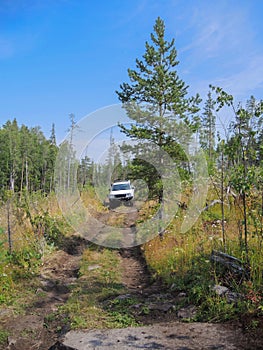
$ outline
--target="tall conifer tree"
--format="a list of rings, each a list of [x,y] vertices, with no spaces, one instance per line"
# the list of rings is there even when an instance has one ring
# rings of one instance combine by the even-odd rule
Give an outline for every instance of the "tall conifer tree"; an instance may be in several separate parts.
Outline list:
[[[128,115],[134,123],[130,128],[121,124],[121,129],[129,138],[153,143],[173,157],[182,162],[186,163],[185,157],[179,146],[184,135],[186,140],[189,136],[183,134],[191,129],[196,130],[199,120],[197,114],[199,110],[199,104],[201,100],[198,94],[193,97],[187,97],[188,91],[188,87],[183,80],[179,78],[176,68],[179,63],[175,46],[175,40],[167,41],[165,38],[165,24],[163,20],[158,17],[155,23],[151,36],[151,42],[146,42],[145,47],[145,52],[142,59],[136,59],[136,69],[128,69],[129,83],[124,83],[120,85],[120,90],[116,92],[120,100],[124,105]],[[140,167],[145,169],[145,162],[138,160],[138,150],[129,149],[135,154],[135,168],[137,176]],[[156,182],[156,174],[148,167],[146,170],[144,178],[152,172],[151,181]],[[189,127],[187,130],[181,125],[183,120]]]

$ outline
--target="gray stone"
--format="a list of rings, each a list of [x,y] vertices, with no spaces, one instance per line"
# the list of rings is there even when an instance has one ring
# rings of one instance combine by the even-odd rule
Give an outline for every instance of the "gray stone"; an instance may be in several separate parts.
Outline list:
[[[219,285],[215,285],[212,289],[216,294],[220,296],[224,296],[229,290],[227,287]]]
[[[131,294],[127,294],[123,295],[119,295],[119,296],[114,299],[116,300],[124,300],[131,299]]]
[[[112,329],[77,331],[71,331],[65,335],[63,339],[48,350],[93,350],[98,349],[105,350],[123,350],[146,349],[163,349],[167,350],[182,349],[196,350],[205,349],[217,349],[240,350],[240,344],[234,345],[233,338],[237,338],[242,342],[242,330],[226,328],[225,325],[204,323],[192,323],[173,322],[165,324],[157,324],[149,326],[139,327],[132,327],[121,329]]]
[[[172,310],[174,309],[174,305],[170,303],[152,303],[148,305],[149,310],[155,310],[165,312],[169,312],[167,311]]]
[[[197,311],[197,307],[193,305],[190,305],[184,308],[180,308],[182,309],[178,310],[177,315],[179,318],[186,319],[191,319],[196,315]]]
[[[235,303],[239,300],[242,299],[242,295],[241,295],[238,293],[233,292],[229,290],[230,289],[224,286],[216,285],[211,289],[217,294],[217,295],[221,297],[225,297],[228,303]]]

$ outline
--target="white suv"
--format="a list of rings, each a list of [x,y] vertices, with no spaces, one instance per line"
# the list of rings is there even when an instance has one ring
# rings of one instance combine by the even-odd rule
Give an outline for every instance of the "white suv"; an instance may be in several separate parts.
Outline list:
[[[116,181],[112,184],[109,196],[109,200],[110,208],[112,208],[116,206],[122,201],[132,206],[133,204],[132,199],[133,201],[134,195],[134,188],[131,184],[130,181]]]

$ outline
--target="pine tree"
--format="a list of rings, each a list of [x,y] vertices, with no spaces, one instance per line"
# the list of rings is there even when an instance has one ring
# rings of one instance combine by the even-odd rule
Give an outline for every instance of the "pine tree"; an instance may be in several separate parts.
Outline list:
[[[216,123],[215,110],[214,112],[216,102],[213,100],[211,91],[209,91],[207,99],[205,103],[203,117],[202,115],[201,121],[201,125],[199,139],[201,147],[206,151],[210,160],[213,160],[213,158],[215,147],[215,136],[216,128],[215,121]]]
[[[145,47],[145,52],[142,59],[136,59],[136,69],[128,69],[128,75],[130,79],[130,83],[124,83],[120,85],[120,91],[116,91],[118,97],[125,107],[128,115],[135,123],[130,127],[120,125],[121,129],[129,138],[153,143],[173,157],[178,161],[181,161],[181,167],[183,167],[187,160],[179,145],[184,137],[187,143],[188,135],[184,135],[189,132],[183,126],[182,120],[194,131],[198,128],[198,115],[200,99],[199,95],[187,98],[188,91],[188,87],[183,80],[179,78],[176,68],[179,63],[177,59],[177,52],[174,44],[176,40],[167,41],[165,38],[165,25],[163,20],[158,17],[154,26],[154,31],[151,35],[151,43],[146,42]],[[135,166],[135,170],[144,169],[144,179],[151,169],[147,168],[143,161],[139,161],[140,154],[152,153],[152,157],[156,156],[151,148],[150,150],[145,146],[141,149],[126,146],[126,151],[131,151],[137,159]],[[153,171],[150,181],[155,184],[160,201],[161,199],[161,192],[160,177]],[[160,154],[156,157],[160,157],[159,163],[162,164],[163,158]]]
[[[45,189],[45,191],[50,192],[55,189],[54,188],[54,170],[56,158],[58,152],[58,148],[56,144],[55,124],[53,122],[52,126],[51,133],[48,144],[47,166],[46,173],[47,179]]]
[[[175,40],[173,39],[169,42],[165,40],[165,25],[163,20],[158,17],[154,26],[154,31],[151,35],[152,44],[145,43],[146,50],[142,60],[136,59],[136,66],[137,70],[128,69],[128,75],[132,84],[124,83],[120,85],[120,91],[116,91],[121,102],[125,103],[133,101],[138,104],[143,103],[150,104],[151,110],[154,108],[155,118],[145,119],[145,115],[139,113],[131,115],[136,122],[145,124],[150,132],[160,133],[160,125],[163,117],[168,116],[172,117],[177,116],[184,119],[189,123],[193,121],[191,117],[199,110],[198,105],[200,101],[199,95],[189,98],[186,97],[188,87],[183,80],[180,79],[175,68],[180,63],[177,60],[177,52],[174,45]],[[130,131],[130,135],[138,137],[136,130],[140,131],[142,129],[138,128]],[[149,136],[147,133],[145,136]]]
[[[52,123],[51,133],[49,141],[50,141],[50,144],[56,146],[56,138],[55,129],[55,125],[56,124]]]

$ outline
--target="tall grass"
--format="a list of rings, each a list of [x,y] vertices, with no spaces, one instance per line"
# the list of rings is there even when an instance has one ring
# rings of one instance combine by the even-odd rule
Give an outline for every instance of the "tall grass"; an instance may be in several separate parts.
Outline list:
[[[7,305],[11,305],[19,298],[23,298],[34,287],[34,280],[37,276],[40,268],[44,262],[45,256],[50,253],[61,240],[62,235],[66,235],[70,230],[63,218],[54,194],[45,197],[40,193],[33,193],[29,196],[19,197],[13,196],[7,205],[5,202],[0,209],[0,222],[1,226],[0,233],[0,303]],[[10,234],[11,247],[8,241],[8,230]],[[9,209],[9,215],[6,214]]]
[[[198,318],[208,320],[224,320],[236,316],[238,311],[243,312],[252,307],[248,295],[255,293],[258,297],[257,301],[252,308],[255,312],[262,309],[263,289],[262,281],[263,271],[262,237],[256,233],[250,220],[250,233],[248,242],[249,266],[245,266],[246,259],[244,248],[240,239],[240,219],[242,215],[239,207],[225,206],[225,216],[226,246],[223,245],[220,205],[216,205],[201,214],[196,224],[187,233],[180,233],[180,227],[186,211],[180,210],[167,228],[163,238],[157,237],[147,243],[143,247],[146,260],[149,267],[156,278],[160,278],[175,291],[182,291],[187,292],[188,302],[192,302],[198,305],[203,316]],[[220,250],[234,256],[244,262],[244,266],[249,269],[249,279],[237,279],[230,271],[222,273],[210,261],[212,250]],[[232,291],[243,295],[241,302],[229,307],[229,303],[215,295],[212,288],[216,284],[226,285]],[[221,316],[215,317],[217,311]],[[223,316],[225,311],[228,316]]]

